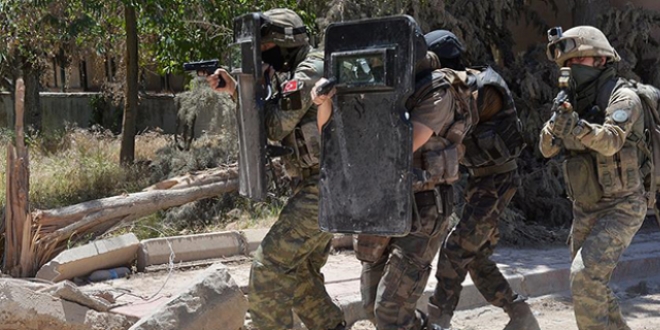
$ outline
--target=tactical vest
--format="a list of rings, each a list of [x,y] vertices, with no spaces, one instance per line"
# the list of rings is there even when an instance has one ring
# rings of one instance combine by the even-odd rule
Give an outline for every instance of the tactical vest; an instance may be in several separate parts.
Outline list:
[[[564,163],[564,175],[567,193],[573,200],[585,204],[594,204],[604,197],[614,198],[628,195],[634,192],[643,190],[644,184],[643,178],[649,171],[643,149],[645,148],[644,128],[638,130],[634,130],[629,134],[622,148],[615,155],[608,156],[591,150],[572,138],[564,138],[563,143],[567,151],[566,159]],[[605,117],[604,111],[608,108],[612,94],[622,88],[631,88],[628,82],[624,79],[613,79],[600,88],[596,103],[593,108],[580,116],[591,123],[603,125]]]
[[[522,125],[518,117],[512,95],[506,83],[500,75],[488,66],[486,69],[476,70],[476,78],[473,82],[473,88],[478,90],[477,105],[480,115],[483,111],[484,105],[484,95],[481,91],[487,86],[494,87],[501,94],[503,103],[502,108],[494,116],[484,121],[481,117],[476,127],[464,138],[465,155],[460,163],[466,166],[472,176],[478,176],[491,175],[509,172],[517,168],[516,159],[525,146],[522,134]]]
[[[306,178],[319,172],[320,144],[320,135],[318,131],[316,119],[317,114],[317,110],[316,106],[312,104],[303,117],[297,124],[293,132],[286,136],[281,144],[291,149],[293,154],[282,158],[288,175],[292,177],[297,177]],[[297,95],[283,95],[279,101],[280,111],[299,110],[295,103],[303,102],[300,100],[310,96],[301,94],[307,89],[296,91]],[[324,57],[323,52],[317,51],[311,51],[305,57],[305,61],[310,61],[323,63]],[[324,73],[318,72],[319,77]],[[287,85],[286,81],[281,85]]]
[[[413,154],[413,167],[424,171],[426,175],[414,188],[415,191],[429,190],[440,184],[451,184],[459,179],[458,165],[462,154],[460,146],[466,134],[478,120],[476,102],[472,95],[473,90],[469,82],[476,79],[471,73],[455,71],[448,69],[437,69],[417,79],[413,95],[408,99],[406,106],[409,111],[414,111],[415,106],[438,89],[446,89],[448,93],[451,93],[455,101],[453,106],[454,116],[454,121],[445,131],[438,134],[433,134],[426,143]]]

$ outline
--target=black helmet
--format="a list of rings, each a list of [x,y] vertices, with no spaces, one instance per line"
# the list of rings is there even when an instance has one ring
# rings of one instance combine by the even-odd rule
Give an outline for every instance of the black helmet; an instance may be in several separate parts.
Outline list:
[[[435,30],[425,35],[425,40],[428,47],[428,50],[433,52],[441,59],[455,59],[460,57],[465,50],[464,46],[452,32],[445,30]]]

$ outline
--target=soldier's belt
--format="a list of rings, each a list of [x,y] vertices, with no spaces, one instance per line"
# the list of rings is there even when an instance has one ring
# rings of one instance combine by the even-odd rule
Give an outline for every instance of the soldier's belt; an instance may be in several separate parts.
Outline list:
[[[468,168],[469,174],[473,177],[480,177],[489,175],[493,175],[505,173],[512,171],[517,169],[517,164],[515,159],[512,159],[500,165],[495,165],[477,168]]]
[[[428,206],[437,204],[438,200],[437,201],[438,196],[444,197],[446,195],[446,191],[451,189],[451,186],[440,185],[433,188],[435,189],[415,193],[415,202],[418,207]]]

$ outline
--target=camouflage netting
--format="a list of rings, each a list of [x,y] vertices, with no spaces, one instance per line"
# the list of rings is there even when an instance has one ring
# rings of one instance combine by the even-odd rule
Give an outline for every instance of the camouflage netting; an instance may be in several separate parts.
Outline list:
[[[158,150],[158,159],[151,163],[151,181],[156,182],[193,171],[208,169],[236,163],[238,159],[238,142],[235,109],[235,105],[228,96],[219,94],[211,89],[204,78],[192,78],[188,91],[176,95],[175,100],[178,109],[177,118],[177,132],[174,143],[166,148]],[[226,223],[235,219],[231,211],[236,209],[246,211],[258,216],[268,215],[283,204],[284,197],[289,195],[290,187],[279,162],[273,161],[273,171],[268,171],[268,175],[277,179],[270,181],[269,193],[270,199],[266,202],[256,203],[239,196],[237,192],[223,195],[218,198],[201,200],[163,211],[164,225],[176,231],[191,230]]]
[[[544,160],[538,150],[538,134],[543,124],[550,116],[550,103],[557,91],[555,84],[559,70],[545,55],[545,44],[534,45],[522,54],[513,54],[513,47],[515,43],[509,23],[523,20],[542,34],[550,27],[529,5],[529,1],[521,0],[397,0],[378,1],[370,0],[333,0],[318,21],[321,32],[330,22],[394,14],[409,14],[417,20],[425,32],[437,29],[450,29],[463,40],[468,49],[466,56],[468,64],[476,65],[489,64],[502,74],[513,92],[519,114],[524,125],[527,146],[519,162],[523,182],[501,223],[502,239],[504,243],[519,245],[529,245],[541,242],[564,242],[572,219],[570,202],[565,197],[560,159]],[[657,41],[651,37],[652,28],[659,28],[659,14],[629,5],[623,9],[611,8],[598,8],[598,12],[603,13],[596,21],[596,25],[609,37],[612,44],[625,60],[620,65],[621,73],[625,76],[660,86],[658,59],[660,52]],[[556,10],[559,0],[538,0],[550,5]],[[574,2],[569,2],[575,10],[591,10],[588,6],[582,7]],[[590,15],[573,15],[578,18]]]

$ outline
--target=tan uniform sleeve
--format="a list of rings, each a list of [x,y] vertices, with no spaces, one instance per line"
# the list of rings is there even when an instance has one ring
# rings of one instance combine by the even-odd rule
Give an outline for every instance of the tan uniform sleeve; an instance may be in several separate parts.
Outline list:
[[[418,103],[411,113],[411,120],[426,126],[432,130],[436,135],[440,135],[448,129],[454,121],[454,96],[447,89],[438,89]]]
[[[545,158],[549,158],[553,157],[559,153],[561,149],[561,146],[557,142],[555,137],[550,133],[548,125],[550,124],[547,121],[544,126],[541,130],[539,142],[539,149],[541,153]]]
[[[300,109],[283,110],[278,107],[269,107],[266,111],[266,125],[269,139],[276,141],[282,140],[294,130],[296,126],[310,109],[315,109],[310,94],[311,90],[317,81],[322,77],[323,71],[323,61],[320,59],[309,57],[300,63],[295,70],[292,78],[282,84],[283,88],[290,81],[296,80],[300,87],[296,93],[300,93],[301,103]]]
[[[627,137],[633,132],[633,126],[643,114],[642,102],[633,90],[626,88],[622,88],[615,91],[606,110],[606,116],[603,125],[586,123],[585,132],[578,136],[578,140],[588,148],[593,150],[606,156],[611,156],[620,151],[623,146]]]

